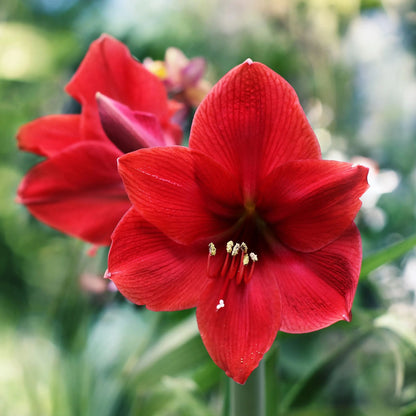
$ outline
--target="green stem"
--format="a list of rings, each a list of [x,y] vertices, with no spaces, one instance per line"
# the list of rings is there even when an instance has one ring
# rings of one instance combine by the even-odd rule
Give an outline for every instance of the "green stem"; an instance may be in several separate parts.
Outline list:
[[[258,368],[253,371],[244,385],[237,384],[231,378],[230,383],[230,416],[250,416],[254,415],[259,416],[265,416],[265,370],[263,360],[262,360]]]

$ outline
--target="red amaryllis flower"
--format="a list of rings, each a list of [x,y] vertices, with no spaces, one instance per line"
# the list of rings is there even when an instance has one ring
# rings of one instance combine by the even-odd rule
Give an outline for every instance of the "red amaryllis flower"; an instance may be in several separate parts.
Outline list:
[[[36,218],[57,229],[95,244],[110,245],[110,236],[117,223],[130,206],[123,184],[117,170],[116,159],[124,153],[144,147],[178,144],[182,136],[181,129],[169,120],[179,106],[173,102],[169,102],[162,82],[131,56],[126,46],[108,35],[104,35],[92,43],[83,61],[66,88],[67,92],[82,105],[82,114],[52,115],[37,119],[21,127],[17,135],[19,148],[47,157],[44,161],[35,166],[24,178],[18,189],[18,198]],[[116,132],[111,128],[114,118],[121,127]],[[99,111],[102,117],[106,134],[101,125]]]
[[[279,330],[295,333],[317,330],[342,319],[349,320],[361,262],[361,239],[353,220],[361,204],[359,198],[367,188],[367,168],[340,162],[321,160],[319,145],[291,86],[266,66],[249,60],[228,73],[214,88],[197,110],[191,130],[189,149],[177,146],[139,150],[119,158],[119,170],[133,206],[123,218],[113,233],[107,276],[112,279],[122,294],[134,303],[143,304],[153,310],[173,310],[195,307],[199,329],[204,343],[213,361],[237,382],[243,383],[272,344]]]

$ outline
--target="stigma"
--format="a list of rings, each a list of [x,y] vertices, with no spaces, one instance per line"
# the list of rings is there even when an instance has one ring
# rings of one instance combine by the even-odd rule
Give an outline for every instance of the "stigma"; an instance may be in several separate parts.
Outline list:
[[[225,253],[222,263],[216,262],[214,267],[212,258],[217,255],[217,249],[213,242],[209,243],[208,248],[207,273],[209,277],[216,278],[222,278],[224,281],[223,285],[216,308],[217,311],[225,307],[224,295],[231,280],[234,280],[237,285],[241,284],[243,281],[246,285],[250,281],[253,275],[255,264],[258,260],[258,256],[252,252],[249,253],[247,244],[243,242],[239,243],[235,243],[230,240],[225,244]]]

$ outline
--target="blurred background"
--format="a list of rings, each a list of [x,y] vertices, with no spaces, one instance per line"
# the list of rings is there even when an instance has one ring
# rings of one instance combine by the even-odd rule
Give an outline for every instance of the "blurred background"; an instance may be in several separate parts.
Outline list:
[[[0,412],[1,416],[74,415],[110,416],[121,415],[226,415],[228,379],[211,361],[200,340],[193,312],[154,313],[135,307],[107,288],[100,276],[104,273],[107,251],[102,248],[91,258],[87,244],[65,236],[36,221],[15,200],[16,189],[24,173],[38,161],[37,157],[17,151],[15,135],[20,125],[40,116],[73,110],[74,105],[63,89],[93,40],[105,31],[126,43],[137,58],[163,59],[167,47],[178,46],[188,57],[203,56],[207,63],[206,77],[212,84],[247,57],[263,62],[286,78],[294,87],[321,144],[325,158],[363,163],[371,167],[370,186],[357,221],[363,237],[364,265],[350,324],[341,322],[317,333],[294,335],[280,333],[266,357],[267,415],[387,415],[416,415],[416,250],[410,249],[416,242],[416,1],[412,0],[175,0],[86,0],[2,0],[0,7]],[[396,250],[373,254],[397,242]]]

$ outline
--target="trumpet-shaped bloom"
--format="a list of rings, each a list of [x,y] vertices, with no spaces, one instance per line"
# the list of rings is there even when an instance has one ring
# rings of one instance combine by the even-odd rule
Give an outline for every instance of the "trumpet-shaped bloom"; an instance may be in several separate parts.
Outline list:
[[[19,148],[47,158],[30,170],[21,183],[18,190],[18,199],[39,220],[63,232],[96,244],[109,245],[112,231],[124,213],[129,209],[130,205],[117,169],[117,158],[124,153],[144,147],[176,144],[180,142],[182,134],[181,129],[170,120],[178,105],[168,101],[165,89],[160,80],[146,69],[131,56],[126,46],[108,35],[104,35],[92,43],[85,57],[66,88],[67,92],[82,105],[82,114],[52,115],[37,119],[21,127],[17,135]],[[125,126],[124,130],[113,130],[114,121]],[[134,134],[121,134],[131,130],[134,125]],[[104,121],[101,126],[100,115]]]
[[[195,307],[201,337],[213,361],[237,382],[243,383],[272,344],[279,330],[296,333],[318,330],[342,319],[349,320],[361,263],[361,239],[353,221],[361,204],[359,199],[367,187],[367,168],[340,162],[322,160],[319,145],[291,86],[277,74],[264,65],[248,60],[228,73],[199,106],[192,125],[189,149],[177,146],[139,150],[119,158],[119,170],[133,206],[123,218],[113,234],[107,276],[112,279],[122,294],[132,301],[153,310],[174,310]]]

